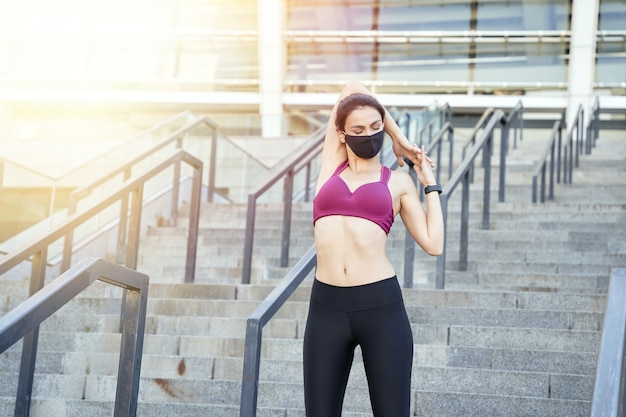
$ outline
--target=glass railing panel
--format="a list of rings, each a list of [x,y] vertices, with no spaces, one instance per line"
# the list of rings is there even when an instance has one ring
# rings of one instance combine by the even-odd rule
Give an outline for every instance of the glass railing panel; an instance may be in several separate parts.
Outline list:
[[[0,158],[0,242],[5,242],[21,231],[41,223],[42,219],[46,219],[60,209],[54,202],[59,199],[56,194],[67,196],[68,190],[57,190],[53,179],[7,159]],[[0,243],[0,251],[7,252],[6,245]],[[49,221],[46,221],[41,227],[49,228]]]
[[[0,228],[0,242],[5,242],[0,250],[6,252],[14,250],[27,243],[38,235],[63,221],[68,215],[67,208],[71,192],[77,188],[91,183],[162,142],[174,132],[197,117],[189,112],[183,112],[114,147],[105,153],[85,162],[74,169],[58,177],[53,178],[7,161],[3,165],[2,193],[0,191],[0,221],[7,224]],[[78,202],[78,210],[84,209],[109,194],[126,179],[121,174],[92,190],[90,194]],[[119,214],[119,208],[110,208],[83,226],[83,230],[97,230],[108,226]],[[131,174],[136,174],[146,169],[167,154],[173,152],[174,148],[172,144],[133,167]],[[79,232],[75,240],[81,237]]]

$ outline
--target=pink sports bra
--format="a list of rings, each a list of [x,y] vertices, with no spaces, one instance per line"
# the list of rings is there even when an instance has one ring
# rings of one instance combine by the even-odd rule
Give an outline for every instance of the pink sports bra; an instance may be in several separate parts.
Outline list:
[[[380,181],[363,184],[353,192],[339,175],[348,165],[348,160],[337,168],[333,174],[323,185],[314,199],[313,210],[314,223],[321,217],[336,215],[360,217],[371,221],[379,225],[388,235],[394,220],[393,204],[388,182],[392,171],[386,166],[382,166]]]

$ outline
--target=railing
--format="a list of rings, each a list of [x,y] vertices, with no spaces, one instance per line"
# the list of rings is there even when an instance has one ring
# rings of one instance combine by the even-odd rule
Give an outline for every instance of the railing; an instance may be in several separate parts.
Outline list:
[[[117,286],[124,289],[121,323],[122,330],[114,413],[114,417],[132,417],[136,416],[145,324],[149,278],[145,274],[99,259],[85,258],[47,285],[0,319],[0,354],[23,338],[22,353],[14,416],[19,417],[29,417],[40,324],[97,280]]]
[[[502,137],[501,144],[503,148],[500,153],[500,157],[499,186],[498,202],[505,202],[506,164],[506,156],[508,155],[510,139],[510,131],[512,127],[514,129],[513,140],[513,148],[517,148],[518,132],[520,141],[523,139],[523,115],[524,109],[522,101],[518,101],[516,105],[505,117],[503,121]],[[484,158],[483,160],[485,168],[489,161]]]
[[[61,206],[59,200],[59,189],[75,187],[77,183],[83,183],[106,170],[119,159],[146,148],[146,142],[152,142],[155,138],[159,137],[180,124],[185,124],[191,115],[188,110],[172,117],[129,139],[114,147],[103,154],[89,160],[59,176],[50,176],[16,162],[0,157],[0,196],[3,188],[7,188],[9,184],[43,187],[50,186],[50,198],[47,204],[47,215],[48,227],[53,226],[53,216],[55,208]]]
[[[143,190],[145,183],[174,164],[186,163],[193,169],[192,178],[192,189],[190,201],[190,209],[185,276],[185,282],[193,282],[194,278],[200,205],[202,162],[186,152],[181,150],[143,173],[135,178],[125,181],[118,189],[87,208],[70,216],[57,226],[50,230],[37,240],[9,254],[0,261],[0,275],[32,257],[31,278],[31,295],[42,288],[44,284],[48,251],[49,246],[57,240],[67,235],[109,206],[130,196],[131,205],[127,240],[125,244],[125,266],[135,270],[137,265],[142,209]]]
[[[574,119],[570,127],[569,125],[564,147],[563,180],[564,184],[572,183],[572,175],[574,166],[578,167],[579,163],[579,155],[583,146],[584,122],[584,111],[581,103],[578,108]]]
[[[444,232],[447,236],[448,201],[458,185],[462,183],[461,219],[460,242],[459,270],[467,270],[468,260],[469,199],[469,189],[471,181],[472,165],[479,152],[482,151],[484,160],[490,162],[493,148],[493,137],[496,127],[501,123],[502,129],[506,129],[506,118],[502,110],[495,110],[487,123],[480,137],[456,170],[450,180],[446,183],[440,196],[444,222]],[[489,226],[490,201],[491,163],[485,163],[484,168],[483,187],[483,214],[482,227],[487,230]],[[444,250],[437,260],[435,284],[437,289],[443,289],[445,285],[445,266],[447,251],[447,238],[444,238]],[[505,144],[506,134],[501,134],[501,159],[500,172],[504,171],[507,167],[502,162],[505,158],[507,148]],[[505,183],[501,181],[499,187],[504,189]],[[505,195],[501,191],[499,195]]]
[[[547,200],[554,200],[554,183],[561,183],[561,170],[563,177],[563,183],[572,183],[572,177],[573,167],[579,165],[579,155],[586,154],[590,154],[598,139],[599,135],[600,112],[599,99],[595,97],[590,116],[586,129],[584,125],[584,113],[583,106],[579,105],[576,116],[567,130],[567,134],[564,146],[562,146],[562,131],[565,127],[564,114],[561,120],[555,122],[545,151],[533,173],[532,182],[532,194],[531,201],[535,204],[538,200],[543,204],[546,200],[546,170],[549,169]],[[549,163],[549,168],[545,165]]]
[[[280,308],[313,269],[316,263],[315,247],[313,245],[285,277],[255,310],[247,320],[241,397],[240,402],[240,417],[252,417],[256,416],[258,392],[258,384],[261,354],[262,331],[264,326]]]
[[[626,305],[624,301],[626,297],[626,268],[612,269],[607,298],[607,305],[605,315],[592,401],[591,417],[623,417],[626,412],[626,399],[625,395],[626,387]]]
[[[67,214],[71,215],[76,212],[80,200],[91,195],[97,188],[121,175],[124,181],[131,178],[133,168],[149,160],[166,147],[174,143],[177,150],[181,149],[186,135],[194,129],[201,125],[205,125],[212,129],[213,135],[211,143],[211,154],[209,158],[209,172],[207,181],[208,185],[207,199],[209,202],[213,201],[215,190],[215,165],[218,129],[212,121],[206,117],[202,117],[178,129],[156,145],[125,163],[111,170],[99,178],[72,191],[69,197]],[[120,202],[118,230],[118,238],[116,254],[116,262],[123,263],[125,235],[127,227],[128,199],[123,197]],[[177,220],[180,188],[180,163],[176,162],[174,166],[174,177],[172,184],[170,211],[169,217],[175,225]],[[73,239],[73,230],[65,236],[61,272],[69,268],[71,262]]]
[[[257,200],[276,183],[282,179],[284,183],[283,192],[283,210],[280,266],[284,267],[288,265],[292,206],[294,178],[297,172],[303,168],[307,169],[305,188],[308,190],[310,186],[310,169],[313,158],[321,153],[324,137],[325,127],[320,127],[307,141],[307,146],[275,170],[269,180],[248,195],[244,250],[243,255],[242,284],[249,284],[251,279],[251,271],[255,225],[256,210]]]
[[[491,107],[484,110],[481,116],[474,126],[473,130],[469,137],[461,147],[462,153],[462,159],[465,159],[468,149],[475,145],[477,136],[483,128],[484,129],[485,125],[495,110]],[[474,165],[472,162],[472,169],[470,175],[471,182],[475,181],[474,180],[474,175],[473,173]]]
[[[539,163],[533,172],[532,181],[532,202],[537,203],[538,195],[542,203],[546,201],[546,175],[549,174],[548,185],[548,193],[547,198],[551,200],[554,199],[554,184],[560,182],[560,169],[562,161],[562,132],[564,125],[563,119],[554,122],[548,143],[546,149],[543,153]],[[541,182],[539,191],[538,193],[539,182],[539,178]]]
[[[70,194],[67,212],[70,216],[75,211],[97,199],[119,184],[131,177],[131,172],[143,170],[152,163],[175,149],[184,149],[196,155],[201,155],[206,162],[207,176],[204,182],[206,189],[206,200],[213,201],[219,193],[220,200],[242,202],[248,191],[270,170],[256,158],[248,153],[223,134],[214,122],[207,117],[199,117],[185,111],[186,122],[182,127],[172,126],[170,122],[174,120],[180,123],[180,117],[167,121],[168,134],[151,139],[151,132],[165,124],[160,125],[143,134],[141,143],[133,145],[132,153],[127,146],[120,149],[127,149],[129,154],[119,155],[120,151],[116,153],[117,159],[127,161],[110,168],[108,163],[97,171],[99,176],[94,180],[92,175],[87,175],[82,179],[81,186]],[[61,265],[63,271],[69,267],[71,255],[69,249],[75,240],[88,240],[117,221],[119,243],[115,254],[117,262],[123,262],[122,245],[127,226],[127,199],[120,202],[119,210],[110,210],[100,213],[98,217],[80,230],[81,235],[67,235],[63,249],[54,247],[51,251],[55,256],[62,253]],[[179,184],[178,180],[170,183],[167,177],[159,183],[158,179],[151,182],[150,189],[146,191],[146,195],[155,196],[160,194],[169,184],[172,188],[169,213],[160,214],[159,219],[175,224],[177,219]],[[22,235],[3,244],[5,254],[53,226],[51,221],[45,227],[33,229]],[[236,159],[243,167],[236,167],[230,162]],[[175,176],[179,177],[179,167],[175,166]],[[112,155],[99,159],[111,159]],[[2,164],[0,160],[0,175],[2,172]]]

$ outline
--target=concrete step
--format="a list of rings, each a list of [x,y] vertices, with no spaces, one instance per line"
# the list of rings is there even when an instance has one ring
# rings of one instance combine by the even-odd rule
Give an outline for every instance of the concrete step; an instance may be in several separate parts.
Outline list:
[[[538,399],[546,401],[557,401],[562,405],[571,402],[576,405],[587,400],[573,400],[569,397],[586,388],[588,377],[576,378],[572,376],[550,378],[548,374],[540,378],[519,374],[522,379],[513,377],[514,373],[492,371],[488,380],[483,379],[481,384],[476,384],[474,378],[452,384],[459,389],[456,394],[494,396],[488,393],[496,390],[504,393],[498,397],[504,398],[511,396],[522,398],[527,402]],[[196,380],[180,378],[142,378],[140,385],[139,403],[164,403],[169,402],[198,404],[203,403],[225,406],[238,404],[240,392],[240,383],[236,381]],[[80,377],[61,375],[44,375],[38,376],[50,385],[63,388],[55,394],[63,394],[72,399],[81,399],[80,394],[88,401],[113,401],[115,396],[116,378],[112,376],[93,376]],[[267,382],[259,385],[259,406],[268,408],[303,409],[302,385],[294,383]],[[366,413],[370,412],[368,389],[364,386],[348,385],[343,408],[347,411]],[[424,378],[431,384],[438,385],[445,389],[442,393],[451,392],[446,386],[455,377],[449,373],[433,374],[422,368]],[[417,380],[412,402],[416,408],[420,406],[419,397],[429,397],[440,392],[436,390],[421,391]],[[466,370],[458,375],[471,376],[476,371]],[[35,397],[40,394],[36,383],[34,391]],[[7,380],[18,375],[3,375]],[[481,406],[474,405],[473,410],[481,410]],[[54,392],[44,397],[55,398]],[[506,395],[507,391],[522,395]],[[485,372],[478,375],[485,378]],[[522,381],[528,381],[525,385]]]

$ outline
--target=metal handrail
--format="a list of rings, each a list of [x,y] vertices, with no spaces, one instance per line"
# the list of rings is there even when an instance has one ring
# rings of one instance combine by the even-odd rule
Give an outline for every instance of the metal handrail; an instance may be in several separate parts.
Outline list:
[[[283,201],[283,219],[281,245],[281,267],[287,266],[288,262],[293,190],[294,179],[296,172],[306,166],[310,174],[310,165],[314,156],[318,155],[322,150],[321,144],[324,140],[325,127],[321,127],[313,133],[307,141],[308,145],[293,157],[276,168],[269,179],[248,195],[244,249],[243,253],[242,284],[249,284],[251,279],[251,270],[255,227],[256,207],[257,200],[276,183],[284,178]],[[305,187],[309,187],[308,181]],[[302,163],[304,158],[306,162]]]
[[[52,195],[48,211],[50,219],[52,218],[56,190],[59,181],[76,173],[98,160],[117,151],[121,148],[137,140],[142,137],[155,131],[181,118],[190,116],[191,112],[186,110],[154,126],[124,142],[114,147],[103,154],[97,156],[83,163],[59,176],[54,177],[43,173],[19,163],[11,160],[4,157],[0,156],[0,195],[2,194],[3,164],[10,164],[24,171],[46,179],[52,183]]]
[[[65,236],[112,204],[130,196],[131,202],[129,230],[126,246],[131,251],[126,251],[125,265],[130,268],[136,268],[138,256],[138,247],[142,206],[143,186],[149,180],[174,164],[184,162],[193,168],[192,191],[190,202],[189,231],[185,272],[185,282],[192,282],[194,278],[195,264],[195,257],[197,246],[197,228],[199,221],[202,162],[185,151],[179,150],[171,156],[162,161],[135,178],[127,180],[111,193],[83,210],[68,217],[58,225],[44,234],[41,238],[5,256],[0,262],[0,276],[20,263],[32,257],[31,282],[31,295],[43,287],[48,247],[57,240]]]
[[[122,331],[114,412],[114,417],[132,417],[136,416],[147,304],[149,278],[145,274],[100,259],[85,258],[0,319],[0,354],[23,338],[22,355],[15,407],[15,416],[29,417],[39,331],[39,325],[97,280],[124,288],[123,314],[121,318]]]
[[[564,125],[563,119],[554,122],[548,143],[542,157],[533,172],[532,179],[532,203],[536,203],[538,198],[538,183],[540,177],[541,183],[539,194],[540,200],[543,204],[546,200],[546,170],[549,170],[548,191],[547,199],[554,200],[554,184],[560,182],[560,176],[559,176],[562,159],[561,148],[562,150],[562,132]],[[555,172],[557,177],[555,180]]]
[[[445,238],[447,227],[448,202],[457,186],[462,182],[461,220],[459,270],[467,270],[469,214],[469,190],[472,165],[479,152],[482,151],[485,160],[490,162],[493,146],[493,133],[498,124],[505,128],[506,119],[503,110],[496,110],[487,123],[481,136],[444,187],[440,196],[444,222],[444,250],[437,260],[436,273],[436,289],[443,289],[445,285],[445,267],[447,247],[447,238]],[[489,229],[490,192],[491,164],[484,164],[483,199],[483,220],[482,225],[483,229]],[[506,148],[504,142],[506,135],[501,135],[501,155]],[[505,165],[501,164],[500,171],[505,170]],[[504,188],[504,183],[500,182],[500,187]]]
[[[533,173],[532,186],[532,202],[537,203],[538,178],[541,174],[541,183],[540,202],[545,203],[545,173],[548,154],[550,152],[550,174],[548,200],[554,200],[554,171],[556,171],[556,182],[561,183],[561,166],[563,166],[563,183],[572,183],[572,173],[574,165],[578,168],[579,162],[579,155],[583,155],[583,147],[585,154],[590,155],[599,137],[600,111],[599,98],[596,95],[591,109],[589,121],[585,128],[584,112],[582,104],[578,106],[576,117],[567,131],[567,136],[564,147],[561,143],[562,130],[565,126],[565,114],[562,115],[561,121],[555,122],[546,150],[543,157]],[[558,131],[558,144],[555,145],[555,131],[557,123],[559,124]],[[553,165],[555,146],[557,152],[556,161],[556,169]]]
[[[475,145],[477,137],[481,129],[483,129],[489,118],[494,112],[494,108],[489,107],[483,111],[481,116],[474,126],[472,132],[467,140],[463,143],[461,147],[462,153],[462,159],[465,159],[466,153],[469,148]],[[470,176],[470,180],[473,184],[474,178],[474,164],[472,163]]]
[[[509,141],[511,126],[514,130],[514,135],[513,148],[517,147],[518,132],[519,134],[520,142],[523,138],[523,116],[524,108],[521,99],[505,117],[504,116],[503,123],[501,145],[502,146],[500,154],[499,186],[498,201],[503,203],[505,199],[506,165],[506,156],[508,155],[510,139]],[[489,161],[483,153],[483,165],[485,168]]]
[[[625,406],[626,376],[626,305],[624,301],[626,297],[626,268],[617,268],[612,270],[607,296],[607,304],[605,312],[602,336],[598,358],[598,362],[592,400],[591,417],[623,417],[626,412]]]
[[[565,184],[572,183],[573,168],[579,166],[579,154],[581,151],[583,144],[583,136],[584,130],[583,126],[584,122],[584,110],[581,103],[578,107],[575,118],[572,122],[571,126],[567,126],[567,134],[564,146],[563,183]]]
[[[98,187],[121,174],[126,181],[130,178],[133,166],[137,165],[167,146],[176,142],[176,149],[181,149],[183,140],[186,134],[200,125],[206,125],[213,130],[209,168],[208,189],[207,198],[209,202],[213,201],[216,171],[215,166],[218,129],[217,125],[207,117],[202,117],[189,124],[178,129],[156,145],[122,165],[118,166],[97,179],[74,190],[70,194],[68,204],[68,215],[72,215],[76,210],[80,200],[87,197]],[[116,254],[116,260],[122,263],[124,242],[127,224],[128,199],[121,199],[118,229],[118,242]],[[177,218],[180,170],[180,166],[176,164],[173,185],[170,209],[170,217],[175,223]],[[73,229],[65,237],[61,267],[62,272],[70,266],[72,254],[71,250],[73,243]]]
[[[418,134],[419,142],[415,142],[421,147],[424,143],[424,136],[425,132],[429,132],[428,133],[425,139],[430,140],[432,136],[432,131],[434,123],[438,121],[439,119],[440,112],[445,114],[444,124],[450,121],[451,113],[451,108],[447,102],[443,107],[437,110],[421,128]]]
[[[466,154],[468,149],[475,145],[477,136],[479,132],[485,125],[488,121],[490,117],[494,112],[494,108],[490,107],[483,111],[481,116],[474,126],[473,130],[469,137],[461,147],[462,153],[462,159],[465,159]]]
[[[252,417],[256,416],[258,392],[258,383],[260,366],[262,333],[263,328],[313,269],[316,263],[316,255],[314,244],[283,279],[255,310],[247,320],[241,395],[240,402],[240,417]]]
[[[67,235],[114,203],[130,196],[131,203],[128,239],[126,247],[125,265],[127,268],[136,269],[138,257],[142,208],[143,189],[146,182],[172,165],[184,162],[193,168],[192,185],[185,271],[185,283],[194,281],[200,206],[202,162],[185,151],[180,150],[173,155],[149,169],[135,178],[125,181],[118,189],[87,208],[70,216],[57,226],[46,233],[39,239],[9,254],[0,261],[0,276],[19,264],[32,258],[29,291],[29,296],[33,296],[44,288],[49,246],[59,239]],[[22,358],[32,357],[36,356],[37,332],[33,332],[33,342],[24,343]],[[25,398],[30,398],[32,391],[32,381],[23,388]],[[123,304],[128,304],[124,297]]]

